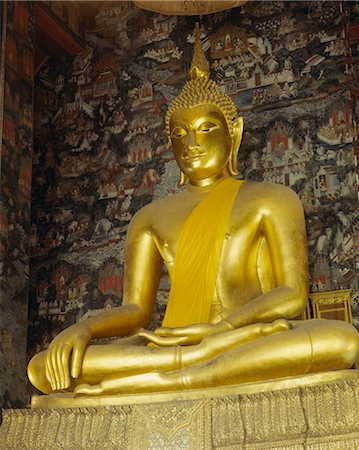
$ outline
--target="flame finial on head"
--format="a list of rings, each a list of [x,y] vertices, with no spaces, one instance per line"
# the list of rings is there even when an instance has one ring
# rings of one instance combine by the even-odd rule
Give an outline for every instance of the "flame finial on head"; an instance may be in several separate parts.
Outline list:
[[[198,22],[196,22],[195,27],[195,37],[194,52],[191,66],[190,71],[190,79],[199,78],[203,78],[208,79],[210,74],[209,64],[205,56],[202,45],[200,37],[200,31]]]

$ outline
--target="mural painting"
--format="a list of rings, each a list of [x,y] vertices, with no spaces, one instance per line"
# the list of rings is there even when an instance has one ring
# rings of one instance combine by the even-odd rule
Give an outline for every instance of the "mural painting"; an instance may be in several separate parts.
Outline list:
[[[28,300],[30,214],[32,159],[32,116],[34,29],[32,4],[23,2],[8,2],[1,7],[4,21],[3,48],[4,53],[3,82],[2,138],[0,159],[1,163],[0,183],[0,380],[0,408],[20,406],[24,406],[26,379],[25,371],[26,363],[27,320]]]
[[[29,356],[46,347],[54,335],[72,323],[121,304],[125,237],[129,222],[138,209],[155,199],[175,192],[179,174],[168,143],[163,122],[167,106],[178,93],[187,75],[192,53],[194,18],[160,15],[137,9],[131,2],[104,2],[95,18],[95,27],[86,33],[87,49],[72,60],[49,61],[36,78],[32,203]],[[359,243],[359,217],[357,205],[354,159],[352,153],[353,130],[344,73],[344,49],[339,2],[256,2],[232,10],[203,17],[201,38],[211,65],[212,74],[224,91],[232,96],[245,119],[245,134],[239,157],[240,176],[247,179],[281,183],[291,187],[300,195],[306,210],[310,261],[311,291],[318,291],[350,287],[354,289],[352,301],[355,324],[359,325],[359,285],[355,276]],[[165,272],[161,284],[154,326],[160,322],[165,307],[169,284]]]

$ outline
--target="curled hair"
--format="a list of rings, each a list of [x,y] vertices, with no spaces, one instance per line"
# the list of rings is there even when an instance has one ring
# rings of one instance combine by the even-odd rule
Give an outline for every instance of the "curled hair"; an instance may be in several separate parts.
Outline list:
[[[182,109],[188,109],[200,105],[209,104],[218,108],[223,114],[226,120],[230,132],[232,135],[233,127],[233,122],[236,118],[237,114],[237,109],[235,104],[231,98],[222,92],[216,82],[208,78],[201,77],[192,79],[187,82],[179,95],[173,101],[167,111],[165,122],[168,137],[170,137],[170,118],[175,111]]]

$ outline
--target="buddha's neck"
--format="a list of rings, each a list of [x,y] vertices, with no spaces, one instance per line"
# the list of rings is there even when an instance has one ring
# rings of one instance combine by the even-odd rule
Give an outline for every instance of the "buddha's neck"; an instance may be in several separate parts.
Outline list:
[[[224,170],[224,171],[211,177],[206,178],[201,180],[189,180],[188,187],[187,185],[187,190],[190,192],[207,192],[213,189],[218,183],[224,179],[229,177],[230,176],[228,172],[228,170]]]

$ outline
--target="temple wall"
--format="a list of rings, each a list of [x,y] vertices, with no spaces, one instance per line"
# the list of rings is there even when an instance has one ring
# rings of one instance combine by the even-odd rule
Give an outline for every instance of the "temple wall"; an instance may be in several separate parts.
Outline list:
[[[68,325],[121,303],[125,238],[128,223],[137,210],[148,203],[175,191],[179,174],[166,138],[163,121],[168,103],[178,94],[187,76],[192,54],[194,17],[166,17],[139,10],[129,2],[105,2],[86,36],[88,49],[73,60],[49,61],[36,78],[32,205],[29,334],[29,356],[46,347],[53,336]],[[286,184],[298,193],[304,205],[307,220],[311,286],[312,292],[352,287],[352,305],[355,324],[359,324],[359,285],[355,274],[359,244],[359,217],[352,142],[351,110],[346,95],[344,68],[344,50],[339,2],[255,2],[241,8],[204,17],[202,38],[213,76],[226,92],[231,95],[244,117],[245,132],[239,158],[241,178]],[[165,307],[168,280],[164,273],[154,322],[158,323]],[[349,4],[354,16],[356,4]]]
[[[29,247],[32,155],[32,136],[34,27],[32,5],[26,2],[1,2],[0,7],[1,26],[0,113],[0,283],[0,407],[20,407],[25,405],[25,395],[26,379],[25,370],[27,361],[26,356],[29,273]]]

